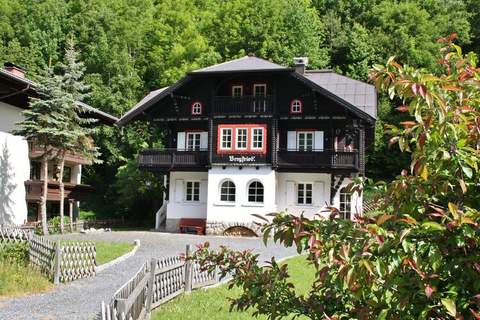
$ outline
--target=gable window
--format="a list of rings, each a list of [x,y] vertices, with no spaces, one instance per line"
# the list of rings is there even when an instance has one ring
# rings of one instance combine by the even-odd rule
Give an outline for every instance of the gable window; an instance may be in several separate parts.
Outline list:
[[[235,185],[232,181],[228,180],[224,181],[221,185],[220,192],[220,199],[221,201],[230,202],[235,202],[235,194],[236,190]]]
[[[302,101],[298,99],[293,99],[290,105],[290,113],[295,114],[303,113],[302,112]]]
[[[264,188],[262,183],[258,181],[254,181],[249,184],[248,191],[248,201],[250,202],[263,203],[264,201]]]
[[[312,195],[313,185],[310,183],[299,183],[297,187],[297,203],[300,205],[308,205],[312,204]]]
[[[248,134],[248,129],[246,128],[237,128],[236,131],[236,149],[239,150],[246,150],[248,145],[247,146]]]
[[[187,150],[190,151],[195,151],[200,150],[201,140],[201,133],[194,132],[190,132],[188,133],[187,134]]]
[[[339,210],[342,218],[347,219],[351,219],[351,194],[348,189],[345,187],[340,190],[339,198],[340,196],[340,203]]]
[[[255,150],[259,150],[263,149],[263,144],[264,133],[263,135],[264,129],[262,128],[253,128],[252,131],[252,149]]]
[[[243,86],[241,85],[235,85],[233,86],[232,87],[232,97],[242,97],[243,95]]]
[[[203,110],[202,110],[203,108],[202,103],[197,101],[192,104],[192,108],[191,113],[193,115],[201,115]]]
[[[300,131],[297,133],[298,147],[298,151],[311,151],[313,150],[314,142],[314,132],[310,131]]]
[[[196,181],[187,181],[186,184],[186,189],[185,193],[186,197],[185,200],[189,202],[198,202],[200,199],[200,182]]]
[[[266,101],[265,96],[266,98],[267,85],[265,84],[254,84],[253,90],[254,94],[254,99],[253,112],[265,112],[266,110]]]
[[[222,129],[221,130],[221,144],[220,149],[227,150],[233,149],[232,148],[232,129],[230,128],[224,128]]]

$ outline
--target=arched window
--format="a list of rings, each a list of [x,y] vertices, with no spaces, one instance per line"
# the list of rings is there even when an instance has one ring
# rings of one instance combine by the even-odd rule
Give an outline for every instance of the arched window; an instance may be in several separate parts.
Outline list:
[[[194,115],[201,115],[203,110],[202,109],[203,107],[201,102],[197,101],[193,103],[192,106],[191,114]]]
[[[340,204],[339,208],[341,215],[342,218],[347,219],[351,219],[351,193],[346,186],[340,190]]]
[[[295,99],[291,101],[290,110],[291,113],[302,113],[302,101],[298,99]]]
[[[231,202],[235,202],[235,194],[236,190],[235,185],[232,181],[228,180],[224,181],[221,185],[220,192],[220,200],[223,201]]]
[[[258,181],[254,181],[249,184],[248,189],[248,201],[250,202],[263,203],[264,201],[264,187],[262,183]]]

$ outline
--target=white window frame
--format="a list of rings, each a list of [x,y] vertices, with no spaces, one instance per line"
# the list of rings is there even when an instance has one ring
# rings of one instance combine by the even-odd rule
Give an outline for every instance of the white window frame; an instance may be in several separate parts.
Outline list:
[[[192,104],[192,115],[201,115],[203,110],[203,106],[201,102],[197,101]]]
[[[352,198],[352,193],[348,191],[346,191],[347,187],[344,187],[340,189],[339,196],[339,206],[340,216],[344,219],[351,219]]]
[[[248,128],[236,128],[235,131],[235,145],[236,143],[235,148],[237,150],[247,150],[248,148],[248,142],[249,132]],[[239,131],[241,130],[245,131],[245,140],[241,142],[245,142],[245,146],[243,147],[239,147],[238,143],[239,141]]]
[[[233,128],[221,128],[220,133],[221,134],[220,139],[220,150],[232,150],[233,146]],[[226,130],[230,131],[230,147],[224,147],[224,142],[225,133]]]
[[[231,180],[230,179],[226,179],[221,181],[219,186],[219,190],[220,202],[225,203],[235,203],[236,201],[236,187],[235,183]],[[224,194],[223,192],[222,194],[222,187],[224,183],[226,183],[229,182],[233,184],[233,197],[233,201],[229,199],[232,194],[232,193],[228,192]],[[222,200],[222,196],[225,195],[226,195],[227,200]]]
[[[265,141],[265,128],[261,127],[255,127],[251,128],[251,150],[262,150],[264,149]],[[262,138],[261,143],[262,141],[262,146],[260,147],[254,147],[255,141],[255,130],[261,130],[261,136]]]
[[[232,97],[242,97],[243,95],[243,85],[233,85],[232,88],[232,93],[231,91]],[[240,89],[240,95],[235,95],[235,91],[236,89]]]
[[[267,94],[267,84],[265,83],[255,83],[253,86],[253,95],[254,97],[261,96],[265,97]],[[256,88],[258,87],[263,87],[264,89],[264,94],[262,95],[257,95],[256,92]]]
[[[301,114],[302,112],[303,104],[301,100],[299,99],[293,99],[290,106],[290,113],[295,114]],[[298,108],[298,110],[294,109],[297,108]]]
[[[191,180],[193,181],[186,181],[185,184],[185,202],[200,202],[200,198],[201,190],[200,192],[201,185],[200,181],[196,180]],[[191,191],[192,191],[190,200],[188,200],[189,193],[189,189],[188,184],[191,183],[192,185]],[[195,189],[198,189],[198,200],[195,200]],[[198,184],[198,188],[195,188],[195,185]]]
[[[266,97],[267,95],[267,84],[265,83],[255,83],[253,86],[253,95],[254,99],[253,110],[255,112],[265,112],[266,110],[266,100],[260,101],[258,101],[254,98],[257,97]],[[264,88],[264,92],[263,95],[257,95],[256,92],[256,88],[258,87],[262,87]]]
[[[186,135],[185,150],[190,151],[199,151],[201,148],[201,132],[187,132]],[[195,142],[193,148],[190,148],[189,143],[190,140],[189,139],[190,136],[194,136],[195,137],[193,140],[194,142],[198,141],[198,148],[195,148]]]
[[[313,204],[313,185],[315,185],[311,182],[298,182],[296,188],[296,201],[297,205],[304,206],[312,206]],[[310,203],[307,203],[307,185],[310,185]],[[303,185],[303,192],[302,197],[301,197],[300,197],[300,185]],[[303,198],[302,199],[301,202],[300,200],[299,202],[300,198]]]
[[[247,186],[247,202],[249,203],[260,204],[264,203],[265,199],[265,188],[264,184],[260,181],[256,180],[252,180],[254,181],[249,182]],[[255,200],[253,201],[250,200],[250,190],[253,183],[257,183],[261,185],[261,188],[257,187],[254,189],[256,192],[256,193],[252,195],[254,196]],[[258,194],[258,190],[262,189],[262,193],[261,195],[262,201],[257,201],[257,200],[260,195]]]
[[[301,149],[300,144],[300,135],[302,134],[307,135],[305,134],[309,134],[312,136],[312,140],[311,151],[314,151],[315,143],[315,131],[297,131],[297,145],[296,147],[297,151],[309,151],[308,148]],[[307,140],[305,135],[305,137],[305,143]]]

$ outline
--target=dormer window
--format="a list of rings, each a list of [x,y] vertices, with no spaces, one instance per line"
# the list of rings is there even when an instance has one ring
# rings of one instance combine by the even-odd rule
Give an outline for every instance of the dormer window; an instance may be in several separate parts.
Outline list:
[[[203,106],[201,102],[197,101],[192,104],[191,114],[194,115],[201,115],[203,111]]]
[[[294,114],[298,114],[302,113],[302,109],[303,105],[301,100],[297,99],[295,99],[291,101],[290,108],[290,113]]]
[[[232,97],[242,97],[243,95],[243,85],[233,85],[232,88]]]

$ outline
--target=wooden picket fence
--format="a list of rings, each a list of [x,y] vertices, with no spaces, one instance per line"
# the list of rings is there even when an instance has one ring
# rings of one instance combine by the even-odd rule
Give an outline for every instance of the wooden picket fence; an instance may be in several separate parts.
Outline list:
[[[102,302],[101,315],[101,320],[143,320],[150,314],[153,309],[185,292],[192,292],[190,290],[212,285],[218,282],[218,272],[210,273],[207,271],[202,271],[199,264],[190,260],[176,256],[160,259],[153,259],[149,262],[145,262],[135,276],[131,279],[115,293],[109,303]],[[189,257],[191,253],[189,244],[187,245],[186,252],[186,257]]]
[[[2,245],[27,241],[33,236],[33,231],[30,229],[26,229],[13,226],[0,225],[0,245]]]
[[[34,235],[33,230],[10,226],[0,225],[0,247],[6,244],[13,243],[28,242],[29,246],[29,260],[30,266],[37,269],[43,273],[56,284],[63,282],[67,282],[86,277],[94,276],[96,273],[96,249],[94,243],[90,242],[69,242],[51,241],[45,237]]]

